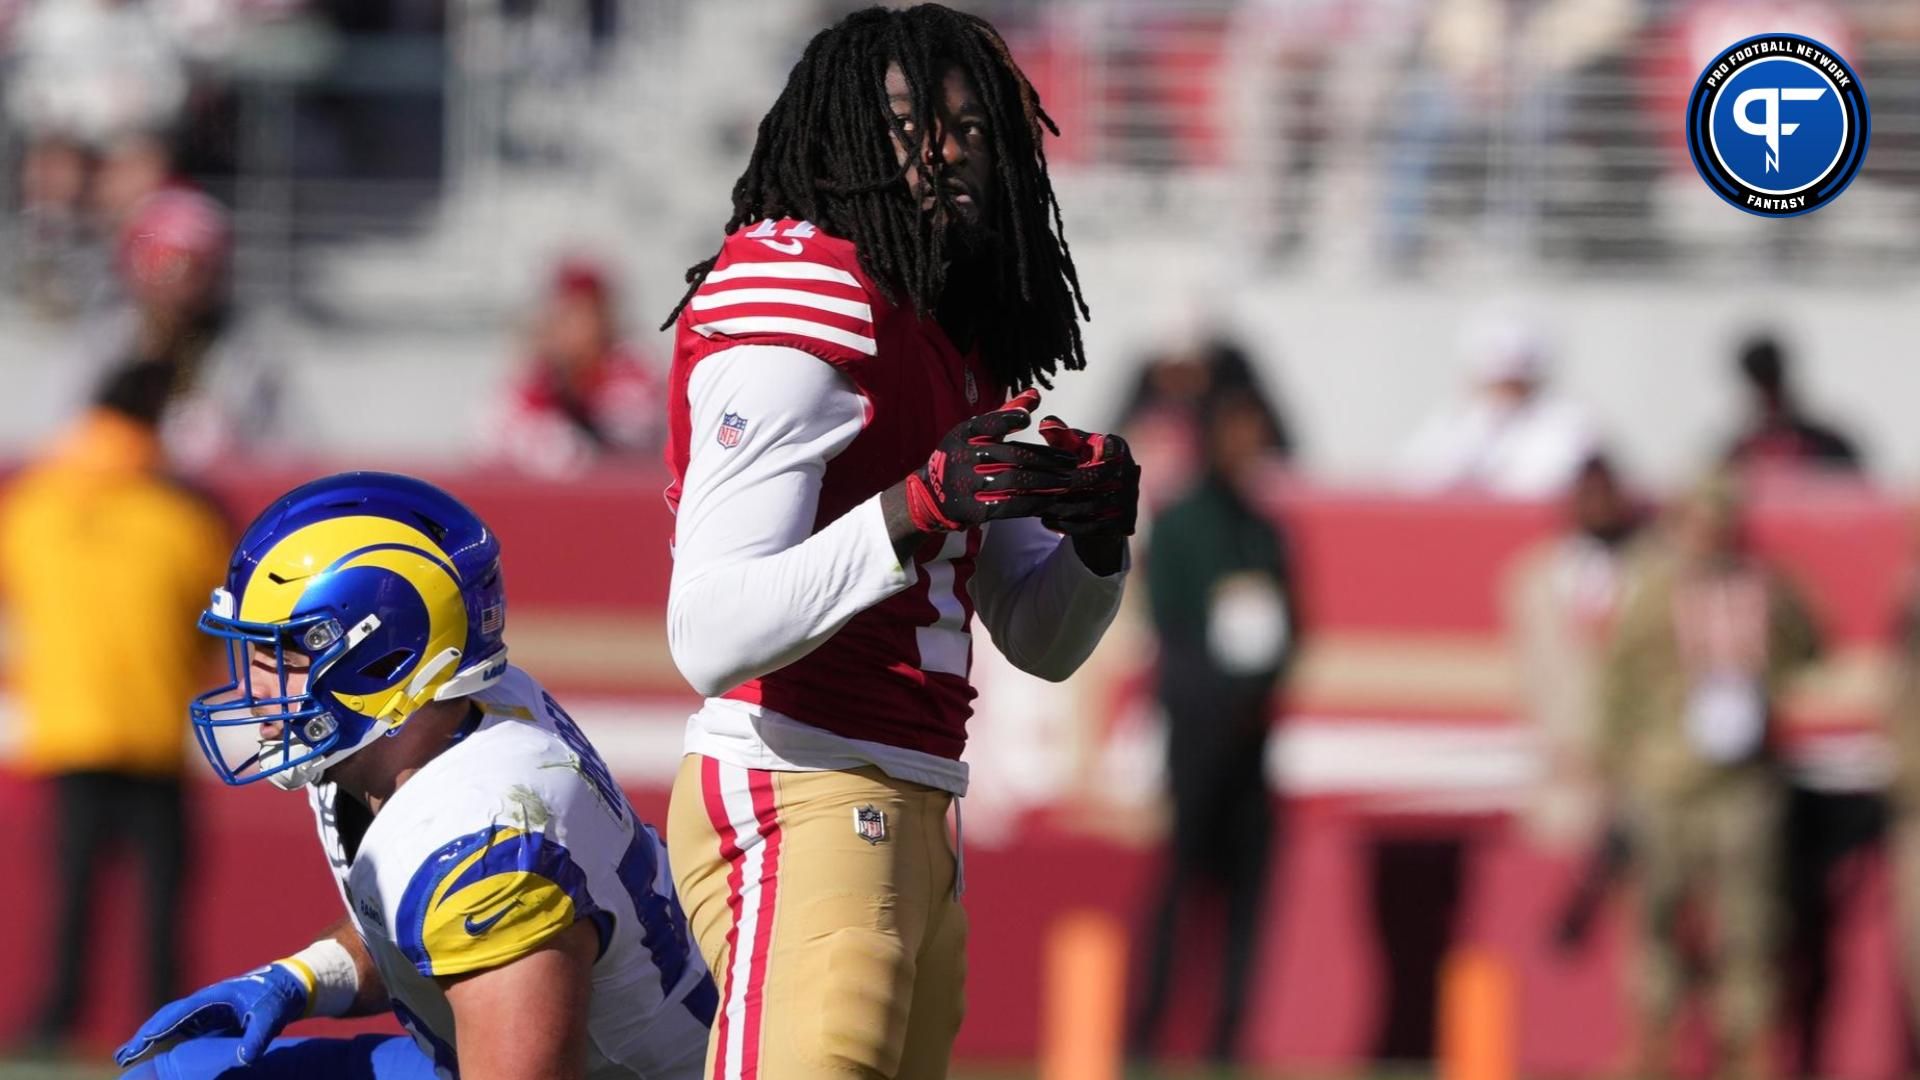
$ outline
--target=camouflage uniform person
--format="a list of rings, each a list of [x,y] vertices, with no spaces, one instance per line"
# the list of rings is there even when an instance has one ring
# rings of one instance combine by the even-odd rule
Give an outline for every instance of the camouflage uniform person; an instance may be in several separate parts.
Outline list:
[[[1641,965],[1637,982],[1640,1075],[1668,1073],[1671,1038],[1688,977],[1680,940],[1681,912],[1690,898],[1706,903],[1713,932],[1704,973],[1716,1027],[1720,1075],[1749,1077],[1767,1075],[1765,1039],[1778,999],[1777,952],[1783,923],[1781,869],[1786,783],[1777,754],[1775,707],[1785,680],[1819,652],[1818,632],[1793,586],[1744,550],[1739,493],[1729,478],[1713,477],[1676,509],[1664,532],[1632,567],[1602,676],[1602,768],[1629,836],[1639,880]]]

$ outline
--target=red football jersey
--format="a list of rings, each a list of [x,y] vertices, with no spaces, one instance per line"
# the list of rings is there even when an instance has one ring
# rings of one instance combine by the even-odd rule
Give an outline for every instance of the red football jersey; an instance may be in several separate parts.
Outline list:
[[[676,508],[693,438],[687,390],[690,375],[703,358],[739,344],[779,345],[815,355],[845,374],[867,401],[866,427],[826,467],[813,529],[818,530],[923,465],[940,439],[962,420],[1005,404],[1005,391],[991,380],[975,355],[962,355],[935,321],[889,302],[859,265],[852,242],[828,235],[806,222],[783,219],[740,230],[726,240],[716,264],[678,318],[669,390],[669,504]],[[728,691],[723,697],[754,703],[833,733],[953,759],[961,757],[973,693],[970,683],[972,601],[967,590],[982,534],[976,529],[929,539],[914,555],[919,577],[913,585],[857,615],[818,648],[796,662]]]

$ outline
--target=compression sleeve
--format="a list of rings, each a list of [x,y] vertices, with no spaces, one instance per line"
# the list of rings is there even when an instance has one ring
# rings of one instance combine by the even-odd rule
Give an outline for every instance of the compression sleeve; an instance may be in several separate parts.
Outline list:
[[[668,643],[677,667],[697,692],[710,697],[804,657],[861,611],[910,586],[915,573],[895,555],[876,495],[818,531],[812,531],[826,465],[852,442],[866,423],[866,402],[849,380],[826,362],[794,348],[743,344],[709,356],[693,371],[688,387],[692,445],[681,492],[668,611]]]
[[[1055,682],[1071,676],[1092,652],[1119,610],[1127,568],[1103,578],[1083,565],[1071,542],[1065,541],[1031,517],[997,520],[988,526],[970,584],[975,606],[995,645],[1018,669]]]

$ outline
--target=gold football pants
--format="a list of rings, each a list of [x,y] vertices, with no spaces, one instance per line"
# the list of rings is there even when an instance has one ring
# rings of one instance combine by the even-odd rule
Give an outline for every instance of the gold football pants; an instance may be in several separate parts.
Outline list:
[[[874,768],[834,772],[782,772],[741,768],[699,755],[687,755],[677,776],[668,817],[670,863],[689,923],[719,984],[721,1003],[710,1037],[706,1075],[712,1080],[843,1080],[849,1078],[943,1079],[964,1009],[966,916],[955,896],[956,863],[945,820],[952,796],[943,791],[890,778]]]

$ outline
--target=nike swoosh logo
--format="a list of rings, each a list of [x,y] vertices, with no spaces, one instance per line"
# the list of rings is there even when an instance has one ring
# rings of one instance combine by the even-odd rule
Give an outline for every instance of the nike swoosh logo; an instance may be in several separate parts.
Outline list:
[[[486,933],[508,913],[516,907],[520,905],[521,901],[517,899],[511,903],[480,922],[476,922],[472,916],[467,916],[464,921],[465,930],[471,936],[477,937]]]
[[[778,241],[769,239],[761,239],[760,242],[773,249],[791,255],[798,255],[804,250],[801,240]]]

